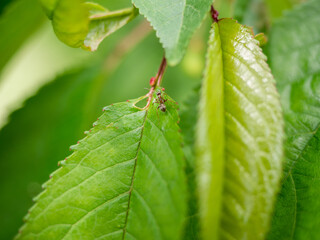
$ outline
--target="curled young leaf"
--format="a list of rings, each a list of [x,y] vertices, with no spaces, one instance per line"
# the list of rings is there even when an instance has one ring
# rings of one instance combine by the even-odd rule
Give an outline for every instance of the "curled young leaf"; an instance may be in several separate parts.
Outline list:
[[[52,174],[50,180],[42,186],[46,189],[35,199],[36,203],[26,218],[27,222],[21,229],[17,239],[130,239],[179,239],[181,234],[186,210],[186,187],[181,142],[181,137],[179,133],[177,108],[175,103],[158,88],[153,96],[153,101],[146,109],[140,109],[134,106],[140,99],[115,104],[104,108],[105,113],[94,124],[94,128],[87,132],[88,136],[71,147],[74,153],[59,163],[63,166]],[[157,94],[159,91],[166,100],[166,111],[160,111]]]
[[[42,4],[48,16],[52,21],[53,28],[58,38],[66,44],[72,47],[80,47],[94,52],[98,47],[102,40],[129,22],[137,15],[137,11],[134,7],[113,12],[109,11],[100,5],[95,3],[87,2],[83,0],[70,0],[66,1],[60,0],[41,0]]]
[[[270,70],[266,62],[266,58],[258,46],[258,42],[247,28],[230,19],[223,19],[213,24],[209,44],[206,72],[200,96],[196,146],[197,156],[198,193],[202,234],[204,240],[221,239],[264,239],[269,226],[275,195],[277,191],[281,174],[283,151],[283,123],[280,102]]]

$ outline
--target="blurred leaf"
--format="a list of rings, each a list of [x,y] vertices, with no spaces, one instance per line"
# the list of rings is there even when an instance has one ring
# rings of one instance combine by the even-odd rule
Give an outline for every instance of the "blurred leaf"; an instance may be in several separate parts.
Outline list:
[[[109,11],[102,6],[96,3],[86,2],[82,0],[70,0],[66,1],[60,0],[43,0],[41,1],[48,16],[52,21],[53,28],[58,38],[63,42],[72,47],[81,47],[91,51],[95,51],[103,39],[123,26],[133,19],[137,14],[136,8],[130,8],[112,12]]]
[[[120,11],[110,12],[103,8],[101,10],[95,11],[90,14],[90,18],[89,31],[84,42],[84,47],[91,51],[95,51],[98,47],[102,40],[126,24],[132,20],[136,16],[138,12],[134,7],[134,9],[130,8],[121,10]],[[97,4],[88,3],[88,5],[91,5],[91,12],[95,8],[97,8]]]
[[[260,47],[264,47],[267,43],[268,39],[267,41],[267,38],[264,33],[260,33],[256,35],[255,34],[254,39],[258,41]]]
[[[2,0],[0,3],[0,14],[2,14],[2,13],[9,3],[13,1],[11,0]]]
[[[236,1],[230,0],[215,0],[214,4],[215,8],[219,11],[219,18],[232,18],[236,19],[240,23],[252,27],[255,33],[266,32],[269,26],[269,22],[265,0],[234,0]]]
[[[254,0],[237,0],[236,2],[235,0],[234,14],[234,18],[241,23],[243,23],[243,21],[247,13],[247,11],[250,7],[250,6]]]
[[[85,39],[89,30],[89,7],[84,4],[82,0],[56,0],[54,11],[52,13],[52,22],[53,28],[58,38],[63,42],[72,47],[79,47],[83,46],[84,39]]]
[[[200,233],[199,219],[198,200],[196,192],[197,188],[195,172],[195,148],[194,148],[196,125],[198,113],[198,104],[200,95],[199,92],[199,87],[197,87],[188,97],[184,103],[183,108],[181,114],[181,123],[180,125],[182,132],[184,143],[183,149],[187,162],[186,170],[188,190],[189,194],[188,205],[188,212],[185,229],[184,238],[182,239],[200,239],[199,233]]]
[[[234,18],[244,25],[245,25],[249,26],[253,28],[254,33],[267,32],[268,29],[270,24],[269,22],[267,8],[265,1],[266,0],[237,0],[235,6],[235,11]]]
[[[265,0],[267,4],[271,20],[272,20],[272,22],[282,16],[284,11],[287,10],[292,9],[295,5],[303,2],[307,0],[283,0],[279,1],[275,0]]]
[[[43,14],[36,0],[19,0],[11,2],[7,7],[4,12],[0,17],[0,31],[1,35],[0,40],[0,73],[3,68],[17,50],[26,40],[42,23],[44,19]]]
[[[212,4],[212,0],[164,0],[160,1],[146,0],[132,0],[135,6],[139,9],[140,13],[144,15],[154,28],[166,52],[166,55],[169,65],[175,65],[179,63],[184,55],[189,42],[194,32],[200,25],[209,10],[210,5]]]
[[[235,0],[237,1],[229,0],[214,0],[213,4],[215,9],[219,12],[219,18],[229,18],[233,17],[235,5],[238,1],[243,1],[241,0]]]
[[[248,29],[230,19],[223,19],[213,25],[209,45],[205,75],[199,105],[199,118],[197,126],[196,142],[197,162],[196,168],[198,183],[198,190],[200,215],[203,239],[264,239],[269,226],[269,222],[273,208],[274,199],[279,183],[281,172],[283,129],[280,102],[269,67],[265,62],[266,58]]]
[[[37,202],[26,217],[27,223],[23,226],[17,239],[68,239],[75,239],[84,238],[91,239],[112,237],[113,238],[158,239],[178,239],[182,229],[185,211],[185,197],[186,193],[185,178],[183,171],[183,158],[178,123],[177,105],[170,100],[166,102],[167,111],[163,113],[158,111],[158,104],[152,104],[143,111],[133,106],[142,98],[112,105],[104,108],[105,113],[94,123],[94,127],[88,132],[88,136],[71,147],[75,152],[60,163],[63,166],[51,175],[52,179],[44,184],[45,190],[37,198]],[[158,99],[155,92],[152,99]]]
[[[269,56],[271,65],[280,93],[285,117],[287,140],[285,145],[286,149],[286,164],[284,173],[283,184],[277,203],[270,234],[268,239],[281,239],[285,240],[300,239],[320,239],[320,202],[319,198],[320,186],[320,157],[319,153],[320,145],[320,134],[319,130],[320,122],[320,58],[320,30],[318,24],[320,20],[320,7],[319,0],[314,0],[302,5],[289,12],[280,20],[275,23],[270,36]]]
[[[2,172],[0,178],[1,200],[0,222],[2,226],[0,233],[0,239],[10,239],[16,233],[17,229],[21,223],[23,214],[30,205],[32,197],[39,192],[40,183],[46,179],[49,171],[54,169],[58,160],[63,158],[66,154],[63,147],[75,141],[82,136],[84,127],[88,127],[98,112],[91,113],[91,106],[86,106],[87,101],[93,101],[89,99],[91,92],[95,91],[94,86],[99,80],[96,68],[85,71],[75,71],[60,77],[57,80],[41,89],[37,95],[28,100],[23,108],[13,113],[11,117],[11,122],[0,131],[0,157],[1,155],[0,168]]]

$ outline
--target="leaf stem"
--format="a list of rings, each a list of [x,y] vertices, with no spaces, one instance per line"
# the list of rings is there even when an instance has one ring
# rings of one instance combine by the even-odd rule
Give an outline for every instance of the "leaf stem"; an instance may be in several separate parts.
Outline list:
[[[143,110],[147,109],[149,107],[152,100],[152,96],[156,87],[156,86],[160,86],[160,85],[162,81],[163,76],[167,66],[167,61],[165,57],[163,57],[162,61],[159,68],[158,72],[155,78],[155,81],[153,82],[149,91],[144,97],[148,97],[147,105],[143,108],[141,109]]]
[[[160,66],[156,77],[157,85],[158,86],[160,86],[162,81],[163,76],[167,66],[167,61],[165,57],[163,57],[162,61]]]
[[[92,20],[99,20],[111,18],[116,17],[127,15],[129,15],[133,13],[135,8],[125,8],[127,9],[122,9],[117,11],[107,12],[95,14],[89,17],[91,21]]]

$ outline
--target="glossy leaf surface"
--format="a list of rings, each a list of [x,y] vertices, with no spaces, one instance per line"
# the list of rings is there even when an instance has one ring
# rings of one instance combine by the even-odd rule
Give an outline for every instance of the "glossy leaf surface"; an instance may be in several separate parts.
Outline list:
[[[209,11],[210,6],[213,0],[138,0],[132,0],[135,6],[139,9],[140,13],[144,15],[154,28],[156,31],[161,43],[165,49],[167,59],[170,65],[175,65],[180,62],[186,50],[190,39],[194,32],[200,25],[205,16]]]
[[[89,2],[85,2],[82,0],[70,0],[66,1],[60,0],[41,0],[42,4],[49,18],[52,19],[52,24],[57,37],[63,42],[72,47],[80,47],[92,51],[96,50],[103,39],[123,26],[133,19],[137,13],[135,8],[125,9],[113,12],[110,12],[99,4]]]
[[[320,174],[320,134],[319,130],[320,122],[320,51],[320,30],[318,26],[320,19],[320,6],[319,1],[310,1],[288,13],[274,25],[270,38],[269,54],[272,69],[278,84],[285,117],[287,139],[286,144],[286,163],[282,188],[277,203],[269,239],[318,239],[320,235],[320,202],[319,198],[320,186],[319,178]]]
[[[26,217],[27,221],[17,239],[73,239],[77,238],[96,239],[178,239],[181,233],[186,207],[185,177],[183,171],[184,166],[181,147],[181,138],[178,132],[179,128],[177,124],[178,118],[175,104],[171,100],[166,103],[167,111],[163,113],[157,109],[158,103],[153,103],[145,110],[140,110],[134,107],[135,99],[127,102],[115,104],[105,108],[105,113],[94,124],[94,128],[89,131],[87,137],[71,147],[75,152],[60,163],[62,167],[52,174],[52,179],[44,184],[45,191],[37,197],[37,202]]]
[[[266,63],[266,58],[258,47],[258,43],[247,29],[231,19],[223,19],[213,25],[210,39],[205,76],[201,92],[197,130],[197,164],[196,168],[198,176],[200,214],[203,239],[264,239],[269,226],[275,195],[277,191],[281,173],[282,159],[283,124],[279,97],[275,87],[274,80]]]

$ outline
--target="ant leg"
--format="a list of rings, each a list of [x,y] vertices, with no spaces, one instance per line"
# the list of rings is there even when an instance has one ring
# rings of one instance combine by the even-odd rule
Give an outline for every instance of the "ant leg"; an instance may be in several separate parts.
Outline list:
[[[164,101],[164,102],[169,101],[173,103],[177,104],[177,102],[169,98],[165,99],[163,97]],[[163,94],[167,96],[168,96],[168,94],[164,92]]]

